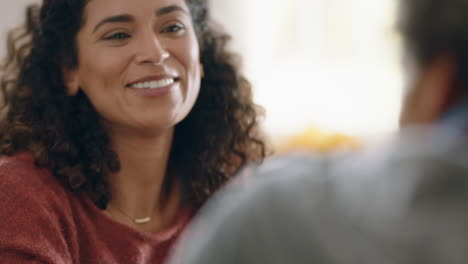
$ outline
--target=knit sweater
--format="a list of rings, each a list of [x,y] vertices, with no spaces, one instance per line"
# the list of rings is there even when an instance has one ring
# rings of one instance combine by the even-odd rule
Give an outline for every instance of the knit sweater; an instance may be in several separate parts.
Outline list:
[[[177,238],[192,217],[191,209],[181,210],[173,225],[160,232],[153,234],[145,233],[114,221],[97,208],[84,193],[69,191],[62,186],[49,170],[35,167],[32,156],[26,152],[10,157],[0,157],[0,263],[104,263],[162,263]]]

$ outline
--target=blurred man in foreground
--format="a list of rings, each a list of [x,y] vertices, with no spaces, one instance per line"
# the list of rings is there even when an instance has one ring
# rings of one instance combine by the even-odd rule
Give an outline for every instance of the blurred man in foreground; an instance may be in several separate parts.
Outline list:
[[[249,167],[244,173],[255,175],[248,184],[232,184],[214,198],[202,211],[175,252],[171,264],[290,263],[347,264],[403,264],[426,263],[455,264],[468,263],[468,17],[468,0],[401,0],[399,27],[405,44],[405,69],[409,77],[401,117],[402,130],[384,143],[366,149],[356,154],[319,157],[300,155],[274,158],[257,167]]]

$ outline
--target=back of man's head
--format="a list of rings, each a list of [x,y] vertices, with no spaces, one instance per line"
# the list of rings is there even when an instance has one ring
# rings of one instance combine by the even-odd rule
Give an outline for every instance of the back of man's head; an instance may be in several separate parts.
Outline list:
[[[468,0],[400,0],[400,7],[398,29],[402,35],[406,66],[405,73],[409,76],[407,84],[400,122],[402,126],[418,124],[429,124],[440,121],[449,109],[453,108],[453,104],[460,104],[461,98],[466,98],[468,86],[468,15]]]
[[[464,74],[468,69],[468,0],[400,0],[400,8],[398,28],[402,35],[404,44],[408,54],[422,67],[430,63],[439,56],[443,54],[449,54],[455,57],[459,67],[461,75],[467,76],[468,74]]]

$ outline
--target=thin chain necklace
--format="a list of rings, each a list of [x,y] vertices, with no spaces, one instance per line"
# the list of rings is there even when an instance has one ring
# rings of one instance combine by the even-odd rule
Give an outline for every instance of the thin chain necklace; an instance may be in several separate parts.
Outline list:
[[[136,224],[143,224],[148,223],[152,220],[150,216],[142,218],[134,218],[125,213],[123,210],[118,207],[114,205],[112,206],[115,208],[121,213],[125,216],[129,218],[130,220]]]

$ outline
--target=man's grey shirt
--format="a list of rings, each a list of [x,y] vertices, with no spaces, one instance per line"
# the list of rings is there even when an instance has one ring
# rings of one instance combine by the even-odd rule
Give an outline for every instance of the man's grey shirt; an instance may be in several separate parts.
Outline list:
[[[253,175],[248,180],[231,184],[216,195],[202,210],[191,226],[175,252],[171,264],[270,263],[377,264],[410,263],[427,264],[434,263],[455,264],[468,263],[468,139],[448,129],[414,129],[397,135],[384,142],[351,154],[338,154],[326,157],[309,154],[291,155],[269,159],[260,165],[247,168],[244,173]]]

